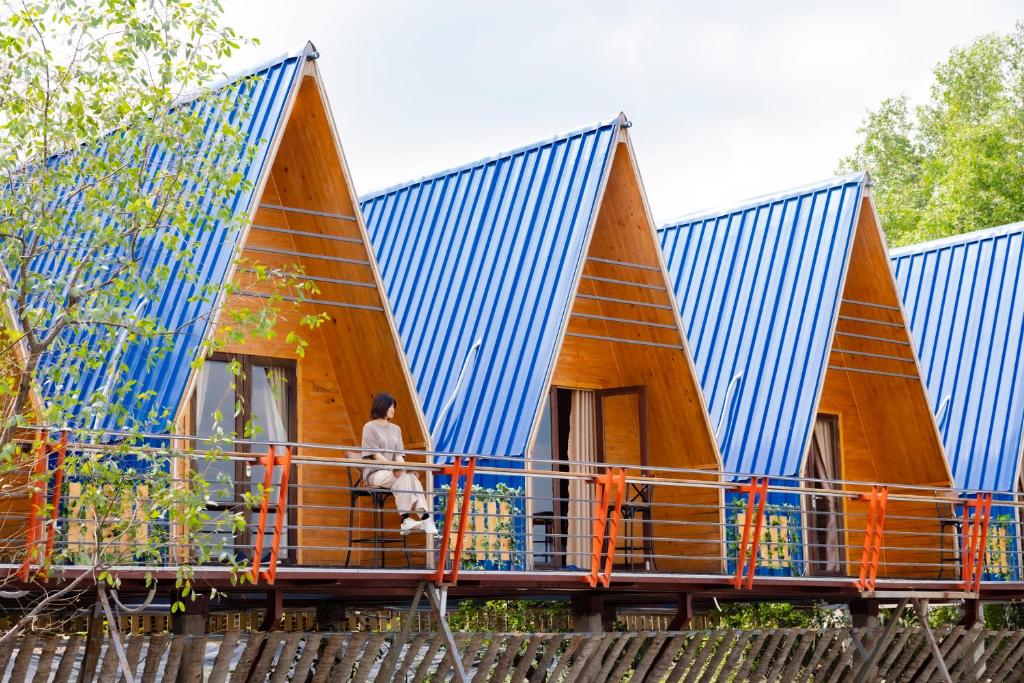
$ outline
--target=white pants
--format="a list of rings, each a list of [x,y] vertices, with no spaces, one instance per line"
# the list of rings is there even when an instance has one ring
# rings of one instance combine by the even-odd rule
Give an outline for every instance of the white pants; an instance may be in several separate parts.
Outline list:
[[[426,500],[421,483],[413,473],[406,472],[396,477],[392,470],[376,470],[369,475],[367,482],[371,487],[391,489],[394,495],[397,509],[403,513],[422,511],[430,511]]]

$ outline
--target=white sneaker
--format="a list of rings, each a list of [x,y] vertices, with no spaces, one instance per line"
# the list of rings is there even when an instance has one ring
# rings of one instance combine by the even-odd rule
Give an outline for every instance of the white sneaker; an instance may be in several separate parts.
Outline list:
[[[418,530],[426,534],[430,534],[437,535],[439,532],[432,518],[427,518],[429,519],[419,521],[419,528]]]
[[[410,517],[403,519],[400,529],[401,536],[409,535],[415,531],[419,530],[421,522],[419,520],[415,520]]]

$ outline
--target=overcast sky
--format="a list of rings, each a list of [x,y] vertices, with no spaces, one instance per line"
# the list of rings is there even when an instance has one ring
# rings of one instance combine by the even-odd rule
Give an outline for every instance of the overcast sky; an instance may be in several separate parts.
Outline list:
[[[321,54],[320,65],[358,193],[362,194],[565,132],[624,111],[634,124],[631,133],[655,219],[660,223],[681,214],[811,182],[833,175],[838,159],[852,150],[863,114],[885,97],[905,92],[918,101],[926,97],[933,65],[980,33],[1009,31],[1024,12],[1020,1],[834,2],[649,2],[494,0],[398,1],[228,0],[227,23],[262,42],[233,57],[228,69],[235,71],[313,40]]]

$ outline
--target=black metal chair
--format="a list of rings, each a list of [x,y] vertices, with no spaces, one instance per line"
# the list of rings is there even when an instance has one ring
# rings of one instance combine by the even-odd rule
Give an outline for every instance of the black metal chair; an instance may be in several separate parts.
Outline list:
[[[627,497],[620,508],[623,521],[623,532],[620,537],[621,541],[616,551],[624,561],[619,566],[629,571],[633,571],[640,567],[645,571],[656,571],[656,565],[653,540],[651,531],[653,486],[649,484],[638,485],[629,484]],[[639,524],[640,536],[635,533]],[[634,560],[640,555],[640,563]]]
[[[408,569],[412,567],[407,541],[407,536],[403,536],[399,539],[385,537],[384,520],[385,506],[389,498],[393,499],[393,494],[390,490],[371,486],[364,482],[360,471],[358,478],[353,479],[353,471],[359,471],[354,467],[348,467],[347,472],[350,495],[350,503],[348,509],[348,526],[350,537],[346,549],[345,567],[349,567],[353,544],[360,543],[373,544],[375,568],[386,568],[385,546],[402,544]],[[372,531],[370,535],[365,537],[355,537],[355,515],[359,501],[364,498],[369,498],[373,514]]]
[[[555,534],[556,519],[552,511],[543,511],[534,513],[530,518],[531,525],[535,529],[539,528],[543,529],[543,537],[539,540],[534,537],[535,550],[534,548],[535,568],[553,568],[557,566],[558,556]],[[543,562],[536,561],[537,556],[545,558]],[[536,547],[538,543],[542,546],[539,553]]]
[[[960,552],[963,527],[962,520],[954,516],[955,510],[952,505],[945,505],[937,501],[936,506],[940,527],[939,550],[939,569],[938,578],[943,580],[947,564],[952,563],[953,578],[960,578]],[[945,540],[949,529],[954,530],[951,547],[947,550],[945,546]]]

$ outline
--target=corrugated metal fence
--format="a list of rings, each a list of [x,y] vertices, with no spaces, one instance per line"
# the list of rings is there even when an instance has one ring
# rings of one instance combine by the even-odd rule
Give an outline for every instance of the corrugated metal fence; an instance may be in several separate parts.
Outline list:
[[[862,664],[850,630],[773,629],[696,631],[674,633],[548,634],[458,634],[456,638],[466,670],[473,683],[580,681],[839,681],[854,677]],[[135,680],[144,682],[335,681],[446,681],[452,675],[441,636],[435,633],[412,634],[404,646],[395,648],[393,633],[250,633],[230,632],[216,636],[129,636],[126,657],[135,669]],[[87,648],[83,637],[29,637],[0,649],[0,670],[4,681],[118,681],[117,660],[111,647]],[[1024,656],[1024,631],[994,631],[960,628],[934,631],[953,681],[998,681],[1021,678],[1014,673]],[[877,659],[877,669],[867,680],[924,681],[941,680],[923,630],[899,628]],[[882,629],[856,629],[856,634],[869,652]]]

